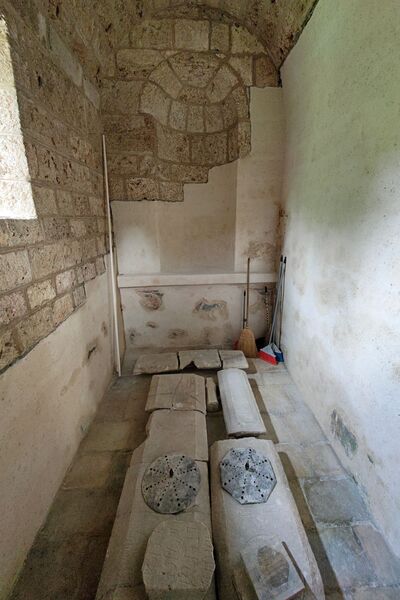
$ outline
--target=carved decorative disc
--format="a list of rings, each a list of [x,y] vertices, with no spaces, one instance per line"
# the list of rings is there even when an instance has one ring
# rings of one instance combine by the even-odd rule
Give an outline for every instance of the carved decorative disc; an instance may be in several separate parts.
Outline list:
[[[183,455],[170,454],[162,456],[157,459],[149,466],[144,475],[142,481],[142,493],[146,504],[156,512],[166,514],[175,514],[184,511],[192,504],[198,493],[200,486],[201,477],[200,472],[194,460]]]
[[[246,504],[263,503],[267,501],[276,484],[276,478],[271,464],[267,457],[259,453],[254,448],[234,448],[227,453],[220,463],[220,473],[222,486],[226,491],[232,495],[235,500],[242,504]]]

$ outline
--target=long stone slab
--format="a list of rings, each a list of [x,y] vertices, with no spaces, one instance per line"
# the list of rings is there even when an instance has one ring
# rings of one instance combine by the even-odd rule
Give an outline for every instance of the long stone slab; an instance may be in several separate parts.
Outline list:
[[[142,495],[142,478],[151,462],[140,462],[144,449],[140,447],[133,452],[131,465],[128,469],[109,544],[97,593],[96,600],[118,600],[127,598],[136,600],[146,598],[143,584],[142,567],[148,540],[154,529],[163,522],[196,522],[204,524],[211,535],[211,523],[208,472],[207,462],[197,461],[196,464],[200,472],[201,479],[199,492],[193,504],[184,512],[172,515],[156,513],[145,502]],[[207,600],[215,600],[215,587],[213,582],[206,596]]]
[[[246,374],[241,369],[223,369],[218,372],[218,380],[223,413],[227,432],[229,436],[240,437],[248,435],[259,435],[265,433],[266,429],[259,410],[252,390]]]
[[[214,443],[211,449],[211,483],[213,531],[217,566],[217,579],[219,600],[230,600],[236,597],[233,582],[233,573],[241,570],[242,561],[241,554],[252,541],[259,536],[274,537],[285,544],[291,557],[299,568],[308,589],[303,597],[308,599],[323,600],[325,596],[320,573],[309,543],[282,466],[272,441],[253,438],[246,438],[238,440],[226,440]],[[266,503],[250,504],[241,504],[222,488],[220,476],[220,462],[232,448],[251,448],[268,458],[273,468],[277,481],[276,485]]]
[[[144,354],[139,356],[135,363],[133,373],[134,375],[141,374],[153,374],[169,372],[179,371],[179,367],[178,356],[176,352],[172,352],[170,353]]]
[[[162,455],[174,453],[189,456],[198,461],[208,461],[208,448],[206,424],[206,418],[204,414],[198,411],[155,410],[150,416],[146,428],[148,437],[142,445],[143,451],[139,462],[152,462],[158,457]]]
[[[221,360],[217,349],[209,349],[207,350],[201,350],[179,351],[179,358],[180,368],[183,369],[192,364],[199,369],[217,369],[221,368]]]
[[[249,368],[249,366],[246,358],[242,351],[232,350],[220,350],[219,353],[223,365],[223,369],[234,368],[243,369],[245,370]]]
[[[168,374],[166,375],[157,375],[152,378],[146,407],[146,411],[150,412],[161,409],[170,409],[180,411],[191,411],[196,410],[206,414],[205,379],[199,375],[191,374]]]

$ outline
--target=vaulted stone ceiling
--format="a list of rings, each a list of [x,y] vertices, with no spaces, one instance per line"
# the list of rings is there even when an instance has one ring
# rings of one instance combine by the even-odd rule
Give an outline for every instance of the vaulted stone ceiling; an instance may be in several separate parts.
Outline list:
[[[275,66],[279,68],[294,45],[304,26],[310,17],[318,0],[187,0],[183,2],[179,0],[105,0],[94,3],[94,8],[99,14],[111,38],[120,38],[125,35],[135,21],[156,16],[185,17],[201,17],[204,11],[221,11],[225,16],[244,26],[255,35],[264,46],[273,60]]]

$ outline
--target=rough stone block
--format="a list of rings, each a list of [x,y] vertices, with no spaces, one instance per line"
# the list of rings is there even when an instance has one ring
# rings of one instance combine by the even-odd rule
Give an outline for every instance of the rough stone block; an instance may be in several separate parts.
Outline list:
[[[164,61],[152,72],[150,76],[150,80],[154,82],[160,86],[164,91],[167,95],[175,99],[178,98],[180,92],[182,88],[182,84],[176,76],[174,71],[171,68],[168,62]]]
[[[169,131],[160,126],[157,126],[158,152],[159,158],[180,163],[190,163],[190,148],[188,136],[183,134]]]
[[[224,128],[224,124],[222,111],[220,105],[216,105],[212,106],[206,106],[204,110],[205,110],[205,127],[207,133],[211,133],[220,131]]]
[[[247,435],[259,435],[267,432],[262,419],[253,393],[246,374],[241,369],[225,369],[218,372],[218,380],[222,406],[226,428],[228,435],[239,437]]]
[[[163,125],[168,124],[168,117],[171,104],[171,98],[158,86],[149,81],[145,86],[140,100],[140,110],[143,112],[153,116],[157,121]]]
[[[249,86],[253,86],[253,60],[252,56],[242,56],[240,57],[234,56],[230,59],[229,63],[236,72],[240,77],[244,85]]]
[[[219,70],[214,78],[211,83],[207,91],[208,100],[212,103],[221,102],[228,96],[231,91],[239,82],[233,70],[228,67],[227,65],[223,65]]]
[[[97,275],[99,275],[103,274],[106,270],[104,259],[102,256],[96,259],[96,269]]]
[[[240,25],[236,24],[231,27],[231,40],[232,46],[231,48],[232,54],[258,54],[264,52],[264,47],[252,33],[247,29]]]
[[[85,302],[86,298],[86,294],[84,285],[82,285],[78,287],[73,291],[73,299],[75,308],[79,307],[81,305]]]
[[[196,21],[185,19],[180,19],[175,22],[175,43],[177,48],[186,50],[207,51],[209,48],[209,21]]]
[[[78,61],[58,34],[54,27],[50,25],[49,30],[49,39],[50,49],[56,61],[76,86],[80,87],[82,83],[82,68]]]
[[[71,295],[69,294],[57,299],[54,303],[53,308],[53,321],[55,326],[57,326],[69,316],[73,311],[74,307]]]
[[[317,600],[322,600],[325,596],[320,574],[280,461],[272,442],[253,438],[247,438],[239,440],[225,440],[214,444],[211,449],[211,482],[213,533],[218,567],[217,576],[219,595],[220,600],[230,600],[236,596],[233,586],[232,573],[241,563],[241,553],[251,541],[260,536],[274,536],[286,544],[290,553],[300,570],[302,576]],[[267,502],[249,505],[243,505],[239,503],[220,486],[220,462],[231,448],[252,448],[269,459],[276,475],[277,483]]]
[[[163,59],[163,55],[157,51],[148,49],[144,50],[138,49],[122,49],[117,52],[116,58],[119,75],[123,78],[133,79],[134,78],[147,78],[155,68]]]
[[[184,194],[183,185],[179,183],[167,182],[159,182],[159,199],[164,201],[171,202],[182,202],[184,199]]]
[[[211,22],[211,49],[228,55],[230,48],[230,32],[228,24],[216,22]]]
[[[192,374],[178,374],[174,375],[155,375],[152,379],[145,411],[151,412],[158,409],[187,410],[191,411],[197,410],[206,415],[205,381],[203,377]]]
[[[101,103],[103,112],[127,114],[128,115],[134,112],[138,112],[139,104],[139,99],[143,85],[143,81],[113,81],[103,80],[103,88],[101,92]]]
[[[202,600],[210,587],[215,566],[213,555],[213,548],[209,530],[204,524],[195,522],[165,522],[156,527],[149,538],[143,563],[142,570],[145,588],[150,600],[161,600],[167,596],[172,599]]]
[[[180,368],[183,369],[192,364],[198,369],[217,369],[221,368],[221,361],[219,355],[218,350],[210,349],[212,350],[197,350],[179,351],[179,358]]]
[[[150,178],[135,178],[127,181],[127,198],[130,200],[159,200],[159,186],[158,181]]]
[[[267,86],[276,87],[279,82],[279,78],[278,73],[274,65],[269,57],[265,55],[262,55],[254,58],[254,86],[263,88]]]
[[[185,86],[181,94],[181,99],[196,104],[206,104],[206,98],[203,87],[207,86],[215,75],[221,63],[216,57],[211,54],[203,54],[194,52],[192,53],[178,53],[170,58],[169,62],[180,80]]]
[[[41,306],[47,302],[55,298],[56,292],[53,284],[51,280],[47,280],[42,282],[34,284],[28,288],[27,293],[28,298],[30,306],[33,309],[37,308]]]
[[[0,325],[7,325],[13,321],[24,316],[26,314],[27,310],[25,299],[22,293],[17,292],[11,294],[0,297]]]
[[[205,128],[204,123],[204,110],[202,106],[188,106],[187,128],[188,132],[195,133],[203,133]]]
[[[16,328],[17,333],[21,348],[23,352],[27,351],[43,338],[47,336],[54,328],[52,314],[52,309],[50,306],[46,306],[28,318],[19,323]]]
[[[0,336],[0,371],[4,369],[10,365],[19,355],[19,352],[15,340],[11,331],[4,331]]]
[[[148,19],[143,23],[135,26],[131,33],[131,40],[134,47],[140,48],[173,49],[173,22],[165,19],[161,20],[152,20]]]
[[[169,126],[174,129],[185,131],[186,130],[187,114],[188,108],[185,104],[179,101],[173,100],[171,108],[169,118]]]
[[[249,366],[247,360],[242,351],[230,350],[220,350],[219,354],[223,364],[223,369],[233,368],[236,369],[248,369]]]
[[[216,412],[220,410],[220,406],[217,395],[217,391],[216,384],[213,378],[207,376],[206,382],[207,404],[207,412]]]
[[[198,135],[192,141],[192,160],[195,164],[214,166],[219,164],[223,164],[227,162],[227,134],[224,132],[205,135]]]
[[[16,252],[11,252],[0,255],[0,289],[3,291],[11,290],[24,284],[29,283],[32,279],[31,267],[29,262],[27,250]]]

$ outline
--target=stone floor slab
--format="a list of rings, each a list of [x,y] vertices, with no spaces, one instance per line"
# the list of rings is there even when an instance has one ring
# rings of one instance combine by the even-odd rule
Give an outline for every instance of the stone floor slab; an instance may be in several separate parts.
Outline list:
[[[373,588],[356,589],[352,594],[352,600],[399,600],[400,596],[400,588],[375,587]]]
[[[225,369],[218,372],[218,380],[221,400],[226,428],[228,435],[236,437],[240,437],[250,435],[257,435],[265,433],[266,429],[262,419],[253,393],[246,374],[241,369]]]
[[[134,375],[143,374],[153,374],[170,372],[179,371],[179,367],[178,356],[176,352],[171,352],[167,353],[151,354],[146,354],[139,356],[135,364],[133,373]]]
[[[238,440],[227,440],[215,443],[211,450],[211,481],[213,529],[217,563],[217,573],[219,596],[220,600],[230,600],[235,597],[232,580],[232,573],[240,561],[240,553],[252,539],[260,535],[275,536],[286,544],[317,600],[324,598],[322,583],[318,568],[302,524],[280,461],[273,442],[254,438],[246,438]],[[222,489],[220,478],[220,462],[230,449],[242,447],[254,448],[258,452],[265,455],[270,460],[277,479],[277,483],[267,502],[262,504],[242,505],[235,501],[232,496]]]
[[[372,565],[363,549],[359,543],[351,527],[347,526],[339,527],[325,527],[310,534],[310,541],[322,573],[326,590],[338,588],[343,591],[348,591],[353,588],[377,584],[377,578]]]
[[[400,587],[400,561],[391,551],[387,545],[383,537],[379,531],[369,523],[362,523],[353,527],[354,532],[361,545],[369,559],[372,565],[380,583],[387,586],[395,585]]]
[[[131,424],[126,421],[121,422],[97,422],[93,423],[87,435],[82,442],[80,449],[80,453],[89,453],[91,452],[129,450],[134,447],[134,442]]]
[[[346,473],[329,443],[320,443],[306,447],[298,445],[285,443],[279,443],[276,447],[285,470],[288,479],[298,479],[344,476]]]
[[[326,442],[327,439],[316,419],[308,407],[304,406],[302,408],[293,413],[288,413],[284,416],[270,415],[271,422],[278,441],[281,443],[297,443],[305,446],[321,442]]]
[[[222,361],[223,369],[234,368],[247,370],[249,367],[248,362],[242,351],[232,350],[220,350],[219,354]]]
[[[218,350],[212,349],[206,350],[195,350],[179,351],[179,359],[180,369],[184,369],[192,364],[198,369],[217,369],[221,368],[221,360],[219,355]]]
[[[161,409],[184,410],[192,411],[197,410],[206,415],[205,379],[199,375],[191,374],[176,374],[172,375],[157,375],[153,376],[146,406],[146,411],[150,412]]]
[[[305,481],[303,487],[310,510],[316,522],[333,524],[352,523],[369,520],[370,516],[367,508],[360,494],[359,489],[353,480],[348,477],[341,479],[333,479]]]
[[[95,452],[78,456],[76,461],[72,465],[65,478],[62,486],[64,489],[89,488],[100,488],[105,486],[109,478],[113,462],[113,453],[109,452]]]

